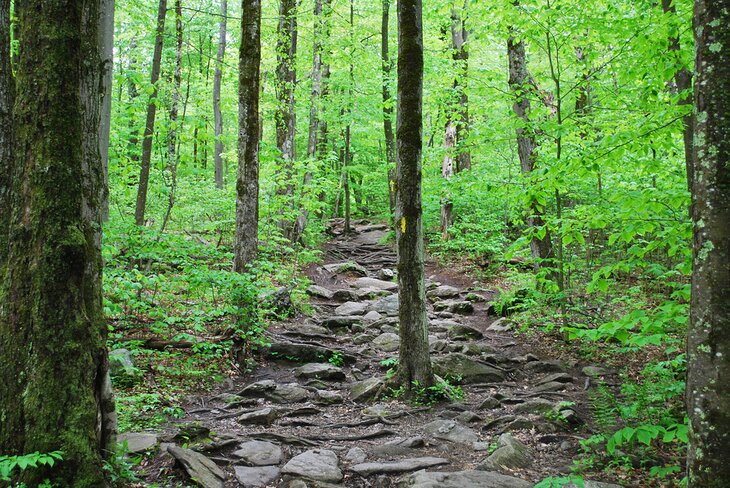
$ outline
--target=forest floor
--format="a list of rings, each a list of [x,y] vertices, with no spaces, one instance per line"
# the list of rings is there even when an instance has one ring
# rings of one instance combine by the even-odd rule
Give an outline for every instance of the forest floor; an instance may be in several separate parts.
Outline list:
[[[531,487],[547,477],[560,478],[562,483],[541,486],[564,486],[581,449],[579,442],[593,434],[589,391],[615,381],[612,370],[601,365],[582,363],[553,340],[539,334],[526,335],[515,331],[509,319],[496,316],[490,303],[497,294],[457,268],[427,262],[431,355],[436,373],[449,382],[439,388],[423,391],[416,402],[407,402],[381,385],[398,358],[397,309],[397,285],[393,277],[395,258],[393,247],[383,243],[387,227],[362,223],[346,236],[341,227],[333,229],[334,238],[326,245],[324,263],[308,267],[312,311],[269,326],[267,334],[271,344],[250,374],[229,379],[213,394],[196,398],[185,406],[185,416],[153,432],[123,434],[130,452],[151,451],[137,467],[145,486],[187,486],[193,479],[203,487],[421,487]],[[430,401],[446,390],[452,401]],[[589,482],[585,487],[606,487],[618,485]],[[620,480],[626,486],[638,486],[634,480]]]

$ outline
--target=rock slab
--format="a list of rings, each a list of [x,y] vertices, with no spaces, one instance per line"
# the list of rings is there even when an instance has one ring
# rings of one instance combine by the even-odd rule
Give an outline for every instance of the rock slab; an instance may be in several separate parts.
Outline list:
[[[396,461],[379,463],[375,462],[357,464],[351,467],[350,470],[364,477],[374,474],[397,473],[407,472],[441,465],[448,464],[448,460],[444,458],[428,457],[415,458],[403,459]]]
[[[338,482],[342,480],[343,475],[338,466],[338,459],[335,453],[329,450],[322,449],[320,450],[309,450],[292,458],[282,469],[282,473],[311,479],[316,481],[329,482]]]
[[[256,488],[268,486],[279,477],[280,469],[274,466],[252,467],[247,467],[237,466],[234,468],[236,478],[239,484],[246,488]]]
[[[211,460],[202,454],[188,449],[175,446],[169,446],[167,450],[184,468],[192,480],[199,486],[203,488],[224,488],[225,473]]]
[[[498,473],[481,471],[439,472],[432,472],[420,471],[406,477],[399,486],[403,487],[422,488],[533,488],[533,483],[509,476],[502,475]]]

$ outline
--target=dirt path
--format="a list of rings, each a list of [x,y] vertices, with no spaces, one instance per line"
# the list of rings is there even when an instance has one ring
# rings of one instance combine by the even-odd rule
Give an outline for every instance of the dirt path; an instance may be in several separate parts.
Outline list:
[[[268,486],[297,488],[342,486],[347,487],[530,487],[547,476],[565,476],[579,448],[578,440],[588,436],[585,387],[590,380],[579,367],[535,355],[518,343],[507,321],[489,314],[494,292],[470,290],[471,279],[455,271],[430,264],[428,284],[431,356],[438,375],[461,383],[464,398],[431,406],[409,404],[394,398],[374,398],[398,353],[397,314],[397,286],[394,279],[395,256],[391,248],[380,243],[386,233],[385,226],[361,224],[353,235],[345,236],[335,227],[335,238],[327,245],[324,265],[310,268],[312,317],[300,316],[269,328],[271,346],[257,369],[249,377],[233,379],[223,393],[199,400],[199,405],[188,410],[185,418],[158,435],[127,435],[130,450],[144,450],[160,442],[159,454],[150,464],[148,481],[178,486],[161,480],[171,474],[181,480],[196,479],[200,487]]]

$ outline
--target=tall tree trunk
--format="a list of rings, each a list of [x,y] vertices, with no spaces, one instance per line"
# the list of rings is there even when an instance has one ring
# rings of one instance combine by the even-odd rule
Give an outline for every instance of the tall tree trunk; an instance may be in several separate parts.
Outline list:
[[[296,0],[280,0],[279,21],[277,33],[277,79],[276,83],[278,103],[275,116],[276,125],[277,145],[281,155],[282,163],[281,182],[277,190],[278,195],[292,198],[294,191],[293,177],[294,173],[296,113],[295,112],[295,102],[296,68],[295,64],[297,44],[297,25]],[[278,222],[284,236],[291,240],[294,236],[294,223],[288,218],[283,218]]]
[[[221,93],[221,89],[222,67],[224,58],[226,43],[227,0],[221,0],[221,20],[219,26],[219,39],[214,76],[213,93],[214,123],[215,138],[214,155],[215,184],[217,188],[222,189],[224,184],[222,155],[223,149],[222,135],[223,127],[223,121],[220,103]]]
[[[386,168],[388,179],[389,205],[391,216],[394,215],[396,195],[395,194],[395,174],[396,158],[395,141],[392,122],[393,116],[393,100],[390,92],[391,74],[393,63],[389,56],[389,20],[390,0],[383,0],[382,7],[381,36],[382,85],[383,111],[383,123],[385,144]]]
[[[170,125],[167,140],[167,148],[169,180],[169,186],[168,203],[160,231],[164,232],[169,221],[175,202],[175,195],[177,187],[177,171],[179,163],[179,153],[177,149],[179,137],[178,132],[179,128],[178,117],[181,83],[183,31],[182,20],[182,11],[181,0],[175,0],[175,30],[176,34],[175,57],[175,68],[173,78],[173,85],[171,106],[169,115]]]
[[[512,36],[508,39],[507,48],[509,63],[509,84],[515,99],[513,107],[516,116],[521,120],[522,126],[516,129],[518,150],[518,154],[522,173],[529,176],[535,166],[537,144],[529,116],[530,112],[529,87],[529,75],[527,67],[524,44],[522,40],[517,40]],[[553,258],[553,253],[549,229],[545,226],[544,215],[544,210],[537,201],[533,199],[529,206],[527,221],[528,226],[533,233],[530,245],[532,255],[536,261],[534,265],[536,270],[540,268],[540,261]],[[540,229],[544,229],[544,236],[541,238],[536,235]]]
[[[730,258],[730,150],[730,1],[696,0],[694,6],[694,25],[696,52],[694,101],[695,105],[693,160],[694,179],[692,205],[693,209],[693,266],[691,307],[687,349],[688,364],[687,387],[687,410],[690,421],[688,460],[688,488],[717,488],[730,486],[730,463],[726,462],[730,445],[730,384],[727,380],[730,375],[730,300],[730,274],[727,269]]]
[[[156,111],[156,101],[158,93],[157,83],[159,79],[163,44],[165,18],[167,7],[167,0],[159,0],[155,44],[154,48],[151,72],[151,83],[153,91],[148,104],[144,135],[142,143],[142,153],[140,167],[140,176],[139,180],[135,211],[135,223],[140,226],[145,224],[145,214],[150,171],[153,139]]]
[[[105,222],[109,217],[109,210],[108,169],[111,117],[112,86],[113,72],[113,53],[114,19],[115,0],[101,0],[100,5],[99,33],[98,37],[102,61],[102,97],[99,134],[99,147],[103,172],[103,184],[101,188],[102,218]]]
[[[397,174],[396,231],[399,302],[400,339],[398,379],[409,393],[416,385],[425,389],[434,382],[429,352],[424,276],[424,248],[422,214],[422,115],[423,59],[422,0],[398,0],[398,61],[397,124],[396,134],[397,146]]]
[[[140,156],[138,147],[139,139],[138,141],[139,130],[136,124],[134,106],[136,99],[139,95],[137,87],[135,82],[130,75],[136,71],[137,61],[135,51],[137,47],[136,37],[131,38],[129,48],[129,59],[127,65],[127,91],[129,100],[129,104],[132,108],[130,113],[129,124],[128,156],[131,161],[138,162]]]
[[[259,92],[261,47],[260,40],[261,0],[244,0],[243,5],[241,42],[239,56],[239,125],[236,215],[236,227],[234,251],[234,271],[241,273],[245,272],[247,266],[256,258],[258,242],[259,174]]]
[[[324,25],[323,0],[315,0],[314,11],[315,20],[313,46],[312,88],[310,98],[309,128],[307,150],[307,157],[311,162],[317,158],[318,138],[320,134],[320,118],[322,87],[322,54],[323,48],[322,41]],[[305,229],[308,217],[308,211],[303,207],[297,221],[292,241],[299,242]],[[313,176],[310,170],[304,174],[302,193],[307,192],[307,188]]]
[[[350,0],[350,14],[349,18],[350,26],[350,39],[349,74],[348,94],[347,123],[345,130],[345,142],[343,168],[343,183],[345,207],[345,212],[344,233],[347,234],[351,232],[351,205],[350,182],[350,168],[352,160],[352,151],[351,144],[353,117],[353,108],[354,66],[355,47],[354,24],[354,0]]]
[[[13,78],[10,51],[11,28],[10,17],[10,0],[0,0],[0,284],[4,275],[4,268],[7,251],[8,227],[10,212],[10,193],[14,163],[14,143],[13,120],[12,114],[15,95],[15,82]]]
[[[454,174],[454,153],[457,142],[457,131],[456,124],[450,119],[446,126],[444,144],[444,157],[442,161],[442,177],[446,180],[447,184]],[[441,199],[441,222],[442,240],[449,240],[449,228],[453,222],[453,204],[450,191],[447,189]]]
[[[457,173],[461,171],[471,169],[471,154],[466,144],[469,131],[469,124],[468,95],[466,90],[468,71],[468,62],[469,56],[467,43],[468,39],[468,31],[466,27],[466,12],[468,5],[468,0],[464,0],[464,4],[461,10],[453,9],[451,30],[452,40],[453,57],[457,70],[457,75],[454,80],[454,89],[458,99],[458,104],[455,114],[456,137],[455,141],[457,148],[455,169]]]
[[[674,74],[674,82],[677,92],[682,95],[678,103],[680,106],[691,106],[693,102],[691,90],[692,86],[692,74],[688,68],[681,64],[679,37],[678,36],[670,36],[668,40],[669,50],[673,55],[677,64],[677,69]],[[687,107],[687,114],[682,118],[683,128],[683,136],[688,189],[691,193],[694,177],[693,160],[693,142],[694,118],[693,111]],[[664,12],[676,16],[676,8],[674,0],[662,0],[662,5]]]
[[[11,454],[63,450],[63,461],[52,468],[43,466],[22,472],[21,481],[36,487],[46,477],[67,486],[86,488],[106,486],[102,467],[103,451],[113,446],[113,404],[107,366],[106,339],[107,329],[102,310],[101,279],[101,188],[103,181],[99,142],[101,56],[98,43],[100,0],[59,0],[43,2],[24,0],[15,2],[18,20],[20,52],[17,67],[17,95],[14,112],[17,159],[12,175],[10,221],[6,262],[7,273],[0,292],[3,304],[0,325],[0,452]]]

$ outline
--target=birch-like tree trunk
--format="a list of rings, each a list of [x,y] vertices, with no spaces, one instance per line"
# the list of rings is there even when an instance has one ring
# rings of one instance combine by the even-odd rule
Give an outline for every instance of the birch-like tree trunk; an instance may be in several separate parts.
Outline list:
[[[245,272],[247,266],[256,258],[258,241],[259,175],[259,97],[261,46],[260,42],[261,4],[260,0],[245,0],[243,4],[242,31],[239,58],[239,117],[238,160],[236,211],[236,227],[234,251],[234,271],[241,273]]]
[[[431,386],[434,381],[429,351],[424,275],[424,249],[422,211],[422,120],[423,54],[422,7],[421,0],[398,0],[398,95],[396,139],[397,143],[396,206],[396,234],[398,270],[400,339],[398,380],[409,393],[416,386],[425,388]]]
[[[219,39],[214,76],[213,93],[214,123],[215,144],[214,145],[214,161],[215,183],[216,187],[222,189],[224,184],[223,171],[224,171],[222,158],[223,146],[222,138],[223,126],[223,118],[221,110],[221,90],[222,68],[226,45],[227,0],[221,0],[220,11],[221,9],[221,20],[219,26]]]
[[[692,199],[693,219],[693,262],[691,307],[687,346],[688,373],[686,386],[687,410],[690,421],[688,459],[688,488],[718,488],[730,486],[730,465],[727,454],[730,449],[730,337],[730,273],[728,269],[730,261],[730,1],[695,0],[694,25],[696,52],[694,101],[695,107],[693,155],[694,182]]]
[[[159,79],[164,35],[164,28],[167,5],[167,0],[159,0],[155,43],[151,71],[151,84],[153,89],[148,106],[144,134],[142,144],[142,152],[140,166],[140,173],[135,211],[135,221],[137,225],[144,225],[149,181],[155,120],[156,114],[158,89],[157,83]]]
[[[390,0],[383,0],[382,7],[381,34],[382,89],[383,107],[383,123],[385,144],[386,166],[386,172],[388,180],[389,204],[391,216],[395,210],[395,174],[396,158],[395,141],[392,121],[393,119],[393,101],[390,91],[391,75],[393,63],[389,55],[389,22]]]
[[[170,218],[175,202],[175,197],[177,186],[177,171],[179,163],[178,141],[179,137],[178,133],[179,127],[178,117],[181,85],[182,79],[182,53],[183,35],[182,12],[181,0],[175,0],[175,31],[176,35],[175,52],[175,65],[173,77],[172,97],[170,110],[169,114],[170,126],[167,137],[167,148],[168,162],[167,169],[169,176],[168,187],[169,185],[168,203],[161,227],[161,233],[165,230]]]

